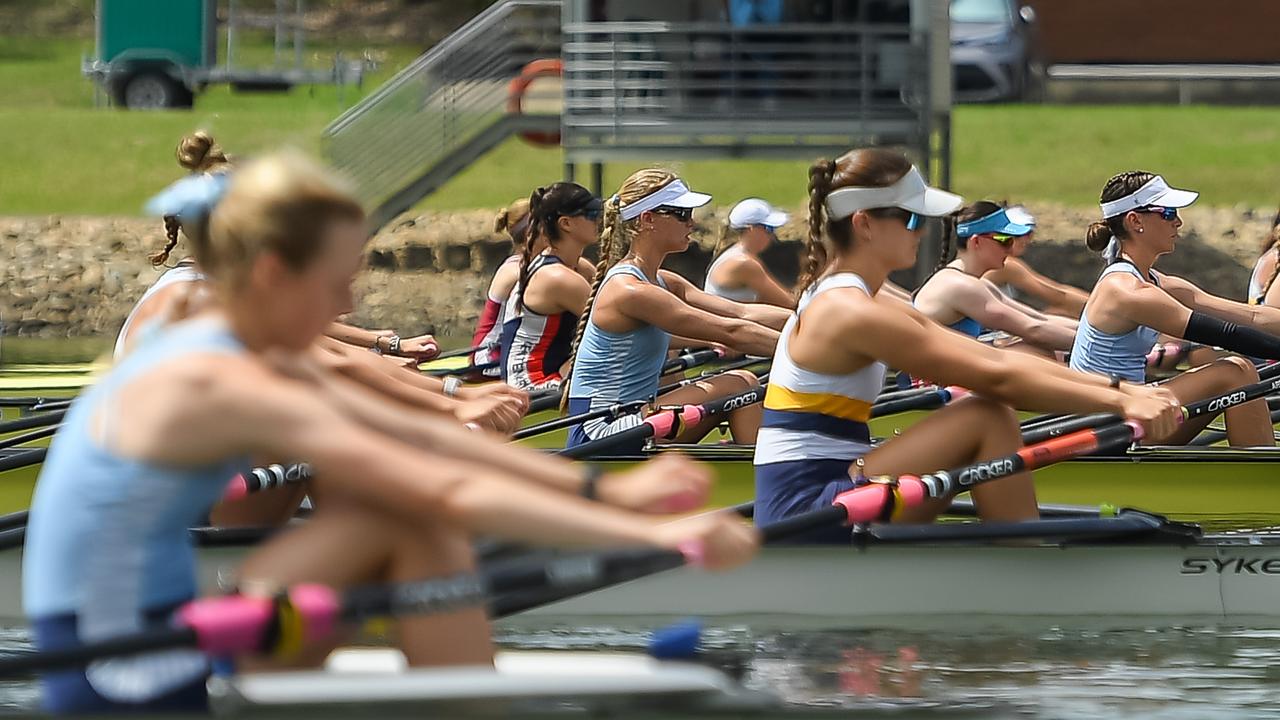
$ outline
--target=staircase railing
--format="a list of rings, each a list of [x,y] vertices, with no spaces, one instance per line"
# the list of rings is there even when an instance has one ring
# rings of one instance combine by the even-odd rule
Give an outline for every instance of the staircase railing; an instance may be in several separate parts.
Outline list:
[[[322,136],[325,151],[334,167],[353,183],[361,200],[370,208],[374,225],[380,225],[408,207],[506,135],[529,124],[511,123],[508,131],[495,133],[496,126],[512,119],[507,111],[508,85],[532,59],[560,58],[560,0],[505,0],[485,10],[423,55],[329,125]],[[558,127],[558,112],[539,115],[543,125]]]

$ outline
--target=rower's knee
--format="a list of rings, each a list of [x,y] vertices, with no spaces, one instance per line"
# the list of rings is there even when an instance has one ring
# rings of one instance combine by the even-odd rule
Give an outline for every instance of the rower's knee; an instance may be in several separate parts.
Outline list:
[[[1020,427],[1018,417],[1015,411],[1009,406],[994,400],[979,396],[969,396],[963,400],[964,406],[973,416],[973,422],[978,423],[974,426],[1010,433],[1020,433]]]
[[[1232,390],[1241,386],[1258,382],[1259,378],[1256,368],[1248,359],[1236,356],[1232,356],[1216,360],[1211,366],[1222,369],[1215,373],[1216,390],[1221,391]]]
[[[749,389],[760,385],[758,377],[752,372],[745,370],[733,370],[724,373],[724,377],[728,378],[735,386],[740,385],[742,389]]]

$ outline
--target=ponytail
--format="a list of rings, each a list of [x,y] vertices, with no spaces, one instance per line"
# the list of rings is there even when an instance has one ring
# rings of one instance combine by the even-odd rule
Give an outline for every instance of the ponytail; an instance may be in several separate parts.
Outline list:
[[[528,214],[529,224],[526,232],[525,241],[521,249],[521,254],[516,294],[518,311],[523,312],[525,307],[524,294],[529,278],[529,269],[532,261],[533,249],[543,230],[543,223],[540,216],[544,199],[547,192],[547,187],[539,187],[531,195],[528,202]]]
[[[148,259],[153,267],[159,267],[165,265],[171,253],[178,241],[181,224],[177,216],[171,215],[165,215],[163,219],[166,234],[167,238],[167,242],[163,249],[155,253],[149,254]]]

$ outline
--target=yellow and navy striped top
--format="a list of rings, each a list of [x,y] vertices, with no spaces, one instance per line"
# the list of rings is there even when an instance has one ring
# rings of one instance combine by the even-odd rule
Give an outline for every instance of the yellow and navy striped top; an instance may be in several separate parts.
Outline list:
[[[797,309],[782,330],[772,367],[765,399],[762,426],[758,434],[754,465],[810,459],[840,459],[852,461],[864,455],[870,448],[869,420],[873,403],[883,387],[886,364],[875,362],[853,373],[838,375],[818,373],[798,366],[790,356],[787,343],[800,316],[815,296],[833,288],[857,288],[870,294],[861,276],[848,272],[829,275],[801,297]]]

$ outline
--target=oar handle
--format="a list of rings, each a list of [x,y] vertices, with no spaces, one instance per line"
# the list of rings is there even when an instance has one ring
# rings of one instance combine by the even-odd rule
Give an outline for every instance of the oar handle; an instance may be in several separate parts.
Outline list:
[[[276,464],[254,468],[247,474],[239,474],[229,482],[222,499],[228,501],[238,500],[250,494],[309,480],[313,475],[311,466],[306,463],[296,463],[287,466]]]

